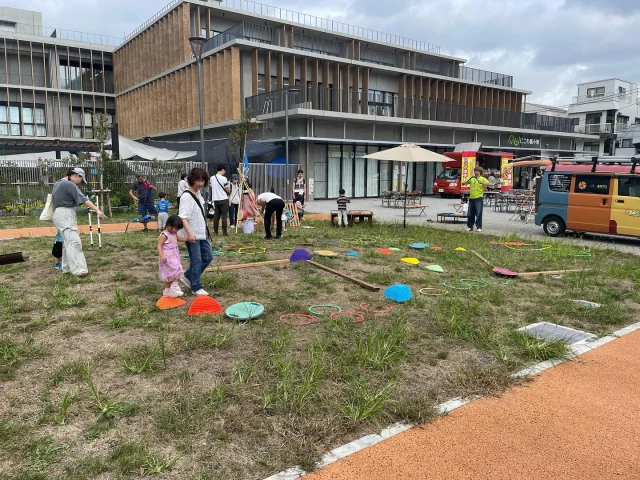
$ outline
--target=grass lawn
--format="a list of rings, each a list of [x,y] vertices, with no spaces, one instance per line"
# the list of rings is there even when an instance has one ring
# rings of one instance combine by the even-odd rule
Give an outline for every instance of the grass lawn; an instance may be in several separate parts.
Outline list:
[[[14,216],[12,215],[0,217],[0,228],[4,229],[41,227],[46,226],[52,226],[52,222],[46,222],[40,221],[38,216],[33,215],[21,216]],[[100,221],[104,224],[115,223],[122,223],[133,220],[135,217],[141,218],[142,216],[137,214],[137,210],[131,209],[127,212],[113,211],[113,216]],[[78,213],[78,223],[84,225],[88,224],[88,214],[86,213]],[[92,222],[96,225],[96,220],[95,213],[92,212]]]
[[[244,300],[265,304],[265,316],[243,324],[217,316],[187,317],[186,308],[161,312],[154,307],[160,295],[154,234],[104,235],[103,242],[112,246],[91,250],[83,238],[91,275],[82,281],[53,271],[52,238],[35,238],[0,242],[0,254],[21,250],[31,261],[0,268],[0,478],[12,479],[135,478],[154,475],[172,479],[260,479],[296,464],[310,471],[321,453],[397,421],[429,422],[438,403],[459,396],[498,394],[516,381],[510,373],[542,360],[567,354],[563,342],[543,342],[514,331],[519,327],[545,320],[604,335],[639,318],[640,257],[593,249],[590,256],[575,256],[585,250],[563,241],[544,251],[525,252],[492,247],[490,236],[416,227],[406,228],[375,224],[374,228],[330,229],[326,223],[309,223],[316,228],[289,230],[281,241],[268,242],[240,234],[230,236],[213,265],[221,265],[287,258],[295,246],[339,252],[337,257],[316,260],[383,288],[399,281],[411,286],[415,298],[385,314],[364,313],[364,323],[318,316],[318,323],[300,328],[279,323],[281,313],[305,313],[313,304],[333,304],[349,311],[360,311],[361,302],[377,310],[389,304],[383,297],[304,263],[205,274],[204,287],[225,307]],[[498,266],[524,271],[589,268],[593,271],[554,278],[517,279],[507,282],[492,276],[489,268],[471,253],[454,251],[457,246],[473,249]],[[266,247],[267,253],[250,256],[234,254],[237,248],[251,244]],[[444,296],[429,296],[418,293],[424,287],[445,289],[443,282],[452,286]],[[444,248],[440,251],[408,249],[409,243],[419,241]],[[572,299],[601,303],[598,309],[576,308]],[[374,253],[380,246],[402,249],[388,257]],[[432,273],[423,268],[432,263],[441,265],[446,273]],[[420,265],[402,264],[401,257],[418,257]],[[347,251],[358,251],[356,259],[343,256]]]

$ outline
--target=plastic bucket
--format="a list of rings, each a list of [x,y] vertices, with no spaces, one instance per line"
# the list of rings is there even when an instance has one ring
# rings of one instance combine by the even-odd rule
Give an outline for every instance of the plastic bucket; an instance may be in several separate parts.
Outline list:
[[[243,221],[243,233],[246,234],[250,234],[254,232],[255,223],[254,219],[247,219]]]

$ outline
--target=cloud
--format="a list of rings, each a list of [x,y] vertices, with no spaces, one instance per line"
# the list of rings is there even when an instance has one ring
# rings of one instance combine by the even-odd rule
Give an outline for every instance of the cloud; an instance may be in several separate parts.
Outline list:
[[[318,2],[303,0],[261,0],[270,5],[442,46],[442,53],[468,58],[467,66],[513,75],[515,87],[534,91],[529,101],[567,106],[577,91],[576,83],[614,77],[640,82],[640,52],[633,40],[640,20],[640,0],[634,0],[471,0],[325,0]],[[167,0],[113,0],[108,2],[93,0],[4,0],[2,5],[42,11],[45,25],[86,32],[121,37],[135,29],[158,11]]]

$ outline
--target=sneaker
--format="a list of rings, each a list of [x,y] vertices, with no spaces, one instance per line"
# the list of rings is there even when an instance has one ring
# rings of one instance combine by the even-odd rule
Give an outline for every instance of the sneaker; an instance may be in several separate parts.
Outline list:
[[[59,271],[62,271],[62,264],[60,263],[58,263],[55,265],[55,269]]]
[[[265,236],[264,239],[267,240],[271,240],[274,238],[270,236]]]
[[[174,282],[171,286],[170,288],[176,293],[178,297],[184,296],[185,294],[180,288],[177,282]]]
[[[275,239],[281,239],[282,238],[281,235],[276,235]]]
[[[149,230],[146,226],[143,230],[143,232],[148,232]]]
[[[469,232],[473,231],[471,230],[473,229],[468,227],[466,231]]]
[[[223,236],[226,237],[228,237],[229,233],[228,235],[228,232],[223,232]]]
[[[191,284],[189,280],[183,275],[179,278],[179,281],[185,285],[188,289],[191,289]]]
[[[480,232],[481,234],[482,230],[481,228],[477,228],[477,230],[476,230],[479,234]]]
[[[201,289],[198,290],[194,292],[197,295],[209,295],[208,292],[201,288]]]
[[[170,288],[165,288],[163,291],[163,296],[166,297],[172,298],[176,298],[180,295],[177,294],[177,292]]]

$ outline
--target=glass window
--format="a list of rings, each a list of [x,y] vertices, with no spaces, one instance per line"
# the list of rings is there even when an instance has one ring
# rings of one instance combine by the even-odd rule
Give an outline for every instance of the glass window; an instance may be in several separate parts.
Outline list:
[[[19,107],[15,106],[11,106],[10,109],[10,114],[11,122],[14,123],[19,124],[20,122],[20,111]]]
[[[374,197],[378,196],[379,188],[378,161],[374,159],[367,159],[367,197]],[[374,153],[378,150],[377,147],[369,147],[369,153]]]
[[[45,112],[44,108],[36,108],[35,113],[35,119],[36,123],[43,124],[45,123]]]
[[[556,192],[569,192],[570,188],[571,178],[571,174],[551,173],[548,176],[549,187],[551,191]]]
[[[26,124],[33,124],[34,122],[33,112],[33,108],[27,107],[23,107],[23,122]]]
[[[594,97],[600,97],[604,96],[605,92],[605,87],[597,87],[595,88],[591,88],[587,89],[587,97],[593,98]]]
[[[626,176],[618,178],[618,196],[626,196],[640,198],[640,177],[636,176]]]
[[[35,132],[34,125],[32,124],[24,124],[24,135],[27,136],[35,136]]]
[[[350,145],[343,145],[342,164],[342,169],[341,188],[343,188],[347,197],[353,197],[353,179],[354,157],[354,147]]]
[[[340,145],[328,145],[328,176],[327,180],[328,190],[328,198],[337,198],[339,195],[339,189],[341,188],[340,169],[341,149]]]
[[[456,168],[445,168],[437,177],[438,179],[453,180],[457,180],[461,175],[461,170]]]
[[[46,127],[45,125],[37,125],[36,128],[36,135],[39,137],[43,137],[47,136],[47,132]]]
[[[610,186],[610,176],[592,175],[576,175],[574,192],[582,194],[591,194],[608,195]]]
[[[366,153],[366,146],[356,146],[355,157],[355,174],[354,197],[365,197],[365,186],[366,182],[365,167],[367,159],[363,158]]]
[[[16,136],[20,136],[21,134],[21,129],[19,124],[11,124],[11,135]]]
[[[8,122],[8,117],[7,106],[5,105],[1,106],[0,107],[0,122]]]
[[[92,127],[93,123],[93,121],[92,112],[88,111],[85,110],[84,115],[85,128],[86,127]]]
[[[623,139],[622,142],[622,148],[631,148],[632,146],[632,140],[630,139]]]
[[[0,135],[7,135],[9,134],[9,130],[8,125],[7,123],[0,123]]]

